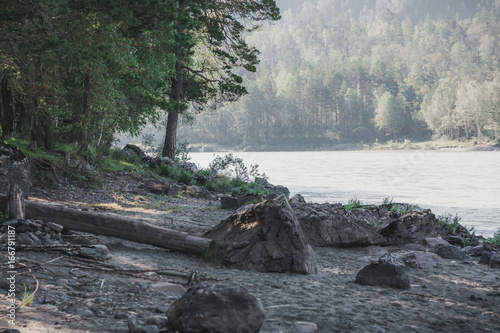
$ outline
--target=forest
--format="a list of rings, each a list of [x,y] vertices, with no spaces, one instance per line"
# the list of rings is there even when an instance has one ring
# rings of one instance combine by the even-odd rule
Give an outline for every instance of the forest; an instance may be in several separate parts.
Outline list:
[[[282,19],[248,35],[246,41],[260,50],[260,62],[257,72],[242,75],[249,94],[236,103],[220,103],[208,113],[195,114],[195,122],[189,122],[182,127],[181,137],[191,143],[214,143],[246,149],[260,149],[329,148],[341,143],[366,143],[411,140],[419,141],[443,139],[497,141],[500,122],[500,4],[496,1],[447,1],[403,0],[384,1],[344,0],[276,1],[282,10]]]
[[[27,0],[11,1],[1,0],[0,5],[0,82],[2,113],[1,118],[1,137],[6,140],[13,139],[28,141],[30,150],[35,151],[40,148],[51,152],[58,147],[77,147],[79,156],[87,160],[110,148],[117,132],[139,133],[145,124],[166,123],[162,156],[174,157],[179,117],[191,106],[200,111],[210,104],[233,101],[247,93],[238,70],[254,72],[258,63],[258,50],[245,42],[246,32],[256,29],[262,21],[280,19],[280,12],[273,0],[98,0],[94,1],[78,0]]]

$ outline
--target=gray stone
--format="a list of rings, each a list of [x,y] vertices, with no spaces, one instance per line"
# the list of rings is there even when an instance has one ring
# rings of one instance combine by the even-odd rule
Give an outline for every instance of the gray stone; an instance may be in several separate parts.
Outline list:
[[[129,316],[127,314],[123,313],[117,313],[114,315],[114,319],[128,319]]]
[[[306,203],[293,203],[292,206],[303,230],[310,243],[315,246],[332,247],[366,246],[380,244],[384,242],[385,240],[372,225],[360,219],[352,212],[339,205]]]
[[[104,245],[100,244],[95,244],[97,245],[91,245],[83,247],[80,250],[80,254],[83,256],[99,260],[104,260],[108,257],[109,253],[109,249]]]
[[[13,184],[17,184],[22,192],[23,196],[26,198],[29,196],[32,185],[30,181],[28,172],[29,168],[29,162],[27,157],[22,153],[20,149],[13,145],[7,144],[0,139],[0,194],[6,195],[10,185]]]
[[[246,210],[240,210],[232,215],[206,234],[206,237],[226,243],[227,247],[221,251],[220,256],[224,264],[240,269],[253,269],[268,272],[288,272],[310,274],[317,273],[315,254],[308,242],[285,196],[281,196],[273,200],[267,200],[252,206]]]
[[[176,330],[183,332],[259,332],[265,317],[265,311],[259,300],[248,292],[245,287],[220,284],[208,286],[202,285],[190,288],[181,298],[173,303],[168,309],[167,314],[169,324]]]
[[[304,197],[300,194],[295,194],[291,199],[290,197],[289,202],[291,205],[299,203],[306,203],[306,201]]]
[[[429,269],[438,267],[441,260],[439,256],[433,253],[420,251],[415,251],[402,254],[402,259],[406,266],[414,268],[425,269]]]
[[[16,235],[16,240],[17,244],[22,245],[35,245],[35,241],[27,234],[23,233],[20,233]]]
[[[490,267],[493,268],[500,268],[500,253],[498,252],[494,254],[493,254],[490,259]]]
[[[170,283],[168,282],[161,282],[159,283],[153,284],[150,286],[151,290],[159,292],[164,292],[170,294],[178,294],[178,293],[182,294],[186,292],[186,290],[182,285]]]
[[[175,164],[174,160],[171,159],[171,158],[164,156],[166,157],[161,157],[160,160],[162,164],[170,165],[174,165]]]
[[[190,172],[194,174],[198,173],[198,168],[195,163],[189,162],[182,162],[178,164],[180,165],[179,166]]]
[[[436,254],[443,258],[448,259],[459,260],[463,260],[467,259],[467,256],[457,247],[453,245],[443,245],[438,247],[435,251]]]
[[[150,325],[154,325],[159,328],[164,328],[167,326],[168,322],[168,320],[166,316],[151,316],[146,319],[145,324]]]
[[[316,324],[311,322],[298,321],[294,323],[294,324],[297,329],[298,332],[303,333],[314,333],[318,331],[318,328]]]
[[[380,258],[378,262],[369,264],[370,265],[364,267],[356,276],[355,283],[363,285],[378,286],[384,286],[399,289],[403,289],[410,290],[411,286],[407,272],[401,258],[386,254]]]
[[[135,316],[128,316],[127,323],[129,331],[129,333],[137,333],[138,327],[138,325],[137,320]]]
[[[46,225],[46,227],[47,227],[55,231],[56,232],[60,233],[64,228],[64,227],[58,224],[50,222],[49,221]]]
[[[89,318],[95,315],[93,313],[91,310],[87,309],[83,309],[78,311],[77,312],[76,314],[83,318]]]
[[[136,333],[158,333],[159,331],[158,327],[154,325],[150,325],[146,326],[140,326],[136,331]]]

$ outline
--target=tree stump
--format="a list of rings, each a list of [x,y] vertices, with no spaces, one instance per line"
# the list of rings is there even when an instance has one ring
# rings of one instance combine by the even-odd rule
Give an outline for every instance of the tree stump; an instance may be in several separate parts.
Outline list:
[[[9,187],[7,205],[6,209],[6,213],[10,219],[25,219],[25,201],[23,196],[22,191],[17,184],[11,184]]]

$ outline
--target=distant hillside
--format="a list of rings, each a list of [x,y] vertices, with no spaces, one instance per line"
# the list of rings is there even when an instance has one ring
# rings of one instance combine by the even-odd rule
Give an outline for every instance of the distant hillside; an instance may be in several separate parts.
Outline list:
[[[475,14],[484,10],[488,11],[493,10],[500,11],[500,0],[480,0],[476,1],[466,0],[366,0],[276,0],[277,3],[283,12],[290,10],[295,14],[302,12],[305,8],[320,10],[329,9],[331,15],[338,16],[344,14],[348,14],[360,19],[370,19],[379,15],[396,15],[403,19],[408,17],[415,23],[423,21],[429,14],[432,20],[437,20],[458,15],[463,18],[472,18]]]

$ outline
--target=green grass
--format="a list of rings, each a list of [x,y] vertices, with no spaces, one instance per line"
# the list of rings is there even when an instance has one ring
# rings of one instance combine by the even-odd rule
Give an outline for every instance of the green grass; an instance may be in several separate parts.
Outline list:
[[[455,233],[460,226],[459,222],[460,222],[461,218],[457,214],[454,216],[451,214],[446,214],[438,216],[438,220],[441,225],[445,227],[449,233]]]
[[[360,200],[356,198],[351,198],[346,205],[344,205],[345,208],[351,210],[358,208],[362,208],[364,206]]]
[[[392,204],[390,211],[395,212],[401,215],[405,214],[417,209],[421,209],[420,208],[418,205],[400,204]]]
[[[22,305],[23,303],[26,307],[27,306],[31,305],[35,298],[35,291],[32,291],[30,286],[28,289],[26,285],[24,285],[24,291],[22,297]]]
[[[493,237],[489,238],[488,237],[488,242],[489,241],[494,244],[499,245],[500,245],[500,229],[499,229],[494,233]]]

